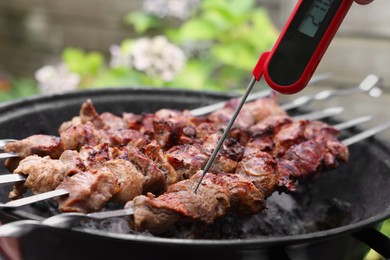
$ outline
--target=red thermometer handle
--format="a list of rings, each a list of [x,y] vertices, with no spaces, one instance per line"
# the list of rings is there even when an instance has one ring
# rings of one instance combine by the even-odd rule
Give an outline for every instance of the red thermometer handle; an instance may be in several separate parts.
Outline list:
[[[271,51],[262,55],[253,71],[254,78],[259,81],[263,73],[265,80],[272,89],[283,94],[293,94],[302,90],[308,83],[347,13],[354,0],[299,0]]]

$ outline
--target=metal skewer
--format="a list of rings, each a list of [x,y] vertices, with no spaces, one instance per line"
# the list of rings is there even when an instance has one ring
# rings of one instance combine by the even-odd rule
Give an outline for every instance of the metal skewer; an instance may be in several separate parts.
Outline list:
[[[3,139],[1,140],[0,141],[0,150],[3,150],[5,145],[8,143],[13,142],[18,140],[14,139]]]
[[[315,94],[303,96],[296,99],[289,103],[283,104],[280,106],[286,110],[290,110],[301,106],[309,103],[313,101],[325,100],[335,96],[341,96],[348,95],[360,92],[366,92],[370,94],[380,92],[382,85],[383,80],[377,75],[370,74],[366,77],[363,80],[359,85],[351,88],[343,89],[335,89],[325,90]],[[377,96],[379,95],[374,95]]]
[[[191,114],[194,116],[199,116],[208,114],[213,112],[224,107],[226,103],[226,101],[222,101],[222,102],[215,103],[210,105],[191,110]],[[245,102],[248,102],[265,97],[270,95],[273,91],[269,89],[268,89],[260,91],[248,95],[248,96]],[[332,73],[324,73],[326,74],[322,74],[315,76],[313,76],[309,83],[310,84],[314,84],[321,81],[326,80],[332,77]]]
[[[11,158],[19,157],[19,155],[15,153],[0,153],[0,159],[4,159]]]

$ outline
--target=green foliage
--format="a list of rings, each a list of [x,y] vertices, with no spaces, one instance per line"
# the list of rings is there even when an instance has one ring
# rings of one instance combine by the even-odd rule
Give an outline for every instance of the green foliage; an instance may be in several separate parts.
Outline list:
[[[82,80],[81,79],[80,87],[88,87],[95,82],[95,77],[100,73],[101,73],[104,67],[104,58],[102,54],[98,52],[90,52],[88,53],[80,49],[76,48],[69,47],[65,48],[62,54],[62,61],[66,64],[70,71],[76,73],[80,75]]]
[[[63,51],[62,58],[67,65],[70,71],[80,74],[81,76],[90,75],[95,75],[99,72],[101,68],[104,63],[104,59],[102,54],[97,52],[93,52],[87,53],[80,49],[74,48],[67,48]]]
[[[190,18],[183,22],[170,19],[163,19],[141,12],[132,12],[126,16],[125,21],[134,28],[137,37],[164,35],[172,42],[179,46],[200,46],[207,42],[209,46],[201,57],[195,55],[189,57],[186,66],[178,76],[171,82],[165,82],[159,79],[153,79],[137,76],[133,79],[129,79],[128,84],[145,85],[157,85],[171,87],[179,87],[208,90],[235,90],[241,88],[246,82],[261,53],[270,49],[277,36],[277,31],[270,20],[266,11],[261,7],[255,6],[255,0],[209,0],[202,1],[198,9]],[[122,83],[127,82],[123,79]]]
[[[182,70],[173,80],[168,82],[156,77],[151,77],[128,66],[113,68],[109,66],[105,56],[101,53],[92,51],[88,52],[81,49],[70,47],[63,49],[62,60],[71,72],[76,73],[81,76],[80,88],[95,87],[95,88],[137,86],[149,86],[206,90],[234,91],[239,90],[245,85],[251,75],[251,71],[261,53],[270,49],[276,38],[277,32],[264,9],[255,5],[255,0],[209,0],[201,1],[199,6],[188,19],[183,21],[175,18],[160,18],[141,11],[134,11],[125,16],[124,20],[134,31],[134,35],[118,43],[124,55],[129,55],[136,39],[143,37],[151,37],[163,34],[169,41],[182,48],[190,46],[195,49],[188,55],[186,65]],[[0,101],[26,96],[38,93],[35,81],[21,79],[12,81],[12,88],[0,88]]]
[[[15,78],[10,80],[10,89],[0,90],[0,102],[18,98],[21,98],[33,95],[38,94],[38,90],[36,86],[36,84],[33,79],[19,78]]]
[[[125,22],[129,24],[133,24],[134,26],[135,31],[139,34],[143,34],[147,30],[153,28],[157,28],[161,25],[160,21],[156,17],[145,14],[147,13],[141,12],[133,12],[128,14],[125,18]]]

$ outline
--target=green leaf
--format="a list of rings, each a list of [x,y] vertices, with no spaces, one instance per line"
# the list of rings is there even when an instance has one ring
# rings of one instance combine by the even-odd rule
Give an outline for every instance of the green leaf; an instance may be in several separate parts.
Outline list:
[[[74,48],[67,48],[63,51],[62,56],[63,60],[67,65],[70,71],[80,74],[82,76],[87,76],[96,75],[103,67],[104,63],[104,59],[102,54],[98,52],[91,52],[87,53],[80,49]]]
[[[241,42],[230,42],[232,43],[221,44],[213,47],[211,51],[215,58],[221,62],[225,64],[233,66],[241,69],[250,70],[254,67],[257,61],[258,57],[259,56],[255,56],[252,50],[248,44]]]
[[[36,83],[34,80],[26,78],[15,78],[11,80],[11,89],[7,91],[0,91],[0,101],[5,101],[13,99],[21,98],[37,94],[39,93]]]
[[[155,28],[159,27],[161,22],[160,21],[157,17],[147,14],[143,12],[133,12],[128,14],[125,18],[125,22],[133,26],[136,32],[140,34],[142,34],[148,30],[148,29]]]
[[[170,37],[174,38],[175,43],[176,42],[193,41],[202,40],[209,40],[213,39],[217,36],[219,32],[218,30],[213,23],[204,19],[191,19],[182,25],[179,29],[176,35],[174,35],[171,33]]]
[[[202,10],[205,12],[214,11],[218,12],[229,20],[231,24],[236,24],[242,22],[254,8],[254,0],[209,0],[202,2]]]
[[[263,52],[266,50],[270,49],[276,40],[278,35],[278,31],[271,21],[266,11],[264,10],[257,10],[253,12],[251,20],[252,24],[251,29],[252,33],[247,36],[248,41],[254,46],[257,46],[259,51]]]
[[[133,70],[122,68],[116,68],[114,69],[109,69],[101,73],[95,78],[93,84],[92,82],[92,87],[96,88],[117,87],[124,87],[139,86],[143,84],[143,79],[142,74],[138,72]]]
[[[171,82],[170,81],[169,86],[172,86],[193,89],[205,89],[209,80],[211,79],[211,74],[213,70],[213,66],[211,62],[203,62],[196,60],[190,60],[186,65],[182,72]]]

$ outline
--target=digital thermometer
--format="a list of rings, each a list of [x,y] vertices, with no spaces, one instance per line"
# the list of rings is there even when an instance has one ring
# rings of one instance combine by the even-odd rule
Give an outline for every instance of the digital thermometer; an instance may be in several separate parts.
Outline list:
[[[271,51],[263,54],[253,71],[254,76],[258,82],[263,75],[265,80],[272,89],[283,94],[293,94],[302,90],[308,83],[348,11],[354,0],[299,0],[290,17]]]
[[[263,54],[257,63],[253,71],[253,77],[227,125],[223,133],[203,170],[203,173],[195,189],[196,193],[205,175],[208,171],[216,157],[237,117],[256,81],[260,80],[262,76],[271,88],[278,92],[285,94],[292,94],[300,91],[307,85],[325,52],[337,31],[354,0],[299,0],[289,19],[281,33],[272,50]]]

